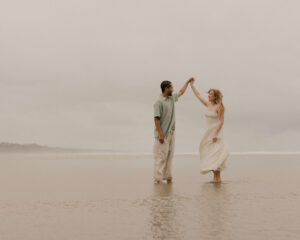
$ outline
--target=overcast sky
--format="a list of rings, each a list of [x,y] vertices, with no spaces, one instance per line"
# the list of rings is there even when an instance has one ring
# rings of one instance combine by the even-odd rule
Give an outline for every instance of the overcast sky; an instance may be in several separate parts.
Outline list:
[[[20,143],[36,143],[49,146],[94,148],[103,150],[127,152],[152,152],[154,135],[153,104],[160,93],[160,83],[164,80],[172,81],[176,92],[191,75],[196,78],[195,86],[206,98],[208,88],[219,88],[223,93],[226,110],[224,132],[230,151],[299,151],[300,121],[300,2],[296,0],[254,0],[202,1],[154,0],[150,1],[136,0],[62,0],[52,1],[30,0],[1,0],[0,12],[0,141]],[[205,125],[204,108],[189,88],[176,105],[176,152],[197,152]]]

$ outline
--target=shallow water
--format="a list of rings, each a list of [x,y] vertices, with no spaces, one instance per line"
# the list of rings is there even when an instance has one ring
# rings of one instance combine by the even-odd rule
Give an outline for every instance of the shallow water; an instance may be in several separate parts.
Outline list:
[[[174,184],[154,185],[152,181],[153,161],[152,157],[116,157],[92,155],[26,155],[0,155],[0,239],[7,240],[78,239],[129,239],[189,239],[296,239],[300,239],[300,193],[298,173],[300,169],[300,159],[296,156],[231,156],[227,163],[228,168],[222,173],[223,184],[211,184],[212,174],[203,175],[199,173],[199,157],[175,157],[173,166]]]

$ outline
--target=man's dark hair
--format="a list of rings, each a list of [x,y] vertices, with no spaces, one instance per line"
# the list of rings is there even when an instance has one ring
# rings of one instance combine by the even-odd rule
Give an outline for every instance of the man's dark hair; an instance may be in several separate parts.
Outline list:
[[[165,81],[167,80],[163,81],[161,84],[161,86],[162,94],[165,90],[165,88],[169,88],[170,87],[172,83],[169,81]]]

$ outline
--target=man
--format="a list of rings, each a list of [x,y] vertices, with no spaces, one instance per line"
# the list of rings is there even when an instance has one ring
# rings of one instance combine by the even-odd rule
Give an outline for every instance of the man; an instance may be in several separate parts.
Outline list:
[[[153,149],[154,155],[154,182],[160,184],[164,179],[168,183],[172,183],[172,175],[171,171],[173,155],[174,155],[175,133],[175,102],[177,102],[179,97],[183,95],[189,83],[191,82],[192,78],[191,78],[183,86],[178,93],[173,93],[173,87],[171,81],[162,81],[161,86],[162,93],[157,100],[154,105],[154,114],[155,128],[154,133],[155,137],[155,141]]]

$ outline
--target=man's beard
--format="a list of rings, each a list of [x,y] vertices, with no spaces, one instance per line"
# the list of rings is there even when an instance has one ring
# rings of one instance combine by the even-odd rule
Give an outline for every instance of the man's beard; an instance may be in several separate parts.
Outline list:
[[[172,96],[172,92],[170,92],[169,91],[168,96]]]

